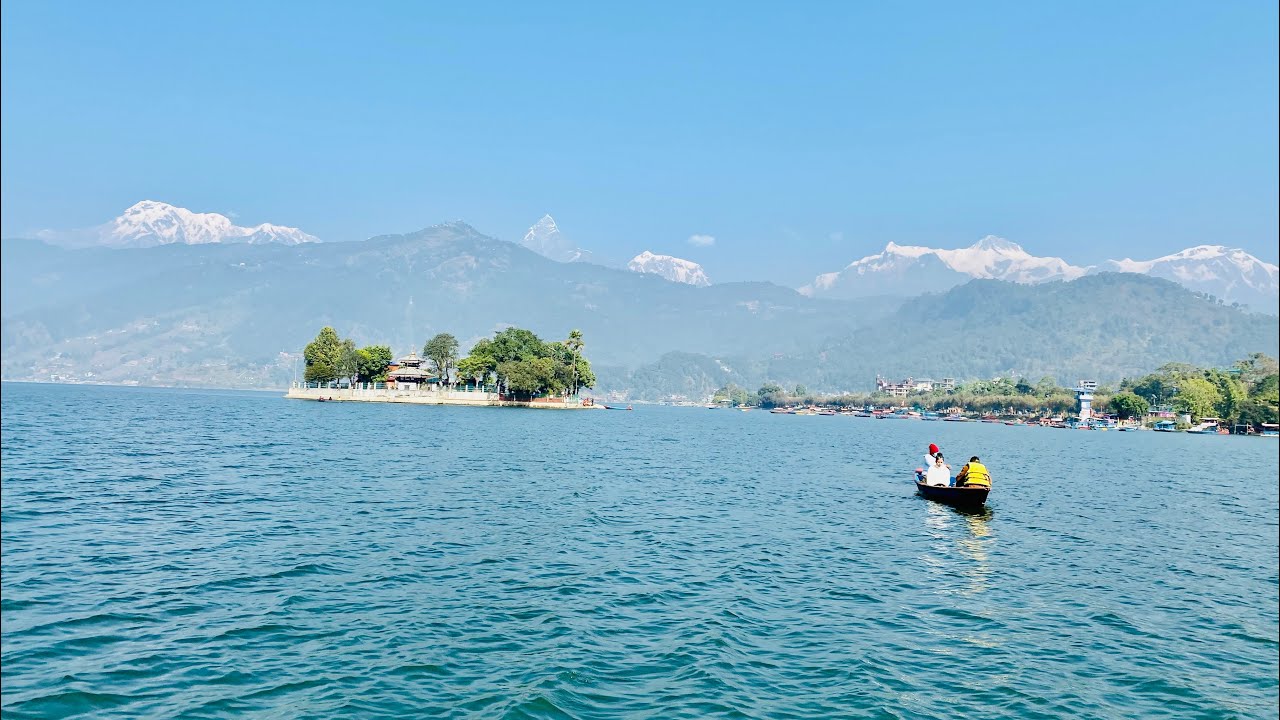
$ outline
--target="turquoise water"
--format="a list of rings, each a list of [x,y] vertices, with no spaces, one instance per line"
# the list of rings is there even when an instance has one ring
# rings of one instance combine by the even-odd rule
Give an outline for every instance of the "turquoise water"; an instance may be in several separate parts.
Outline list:
[[[801,718],[835,717],[960,718],[1277,717],[1278,656],[1278,446],[1257,438],[1102,432],[637,406],[634,412],[577,413],[288,401],[269,394],[7,384],[3,388],[2,706],[4,718],[82,717]],[[978,453],[996,477],[989,513],[968,516],[917,497],[909,475],[931,440],[954,460]]]

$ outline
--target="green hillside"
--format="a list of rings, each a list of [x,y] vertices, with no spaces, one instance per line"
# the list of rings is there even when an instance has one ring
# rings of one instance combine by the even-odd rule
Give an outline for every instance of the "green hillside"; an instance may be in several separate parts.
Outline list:
[[[764,354],[729,356],[716,360],[685,355],[666,356],[624,375],[608,374],[601,376],[611,390],[652,398],[679,394],[702,397],[729,382],[750,388],[772,381],[789,388],[800,382],[822,392],[870,391],[877,373],[892,379],[953,377],[961,381],[1002,376],[1037,379],[1048,376],[1067,383],[1084,377],[1107,382],[1140,375],[1173,360],[1220,368],[1256,351],[1276,355],[1280,334],[1275,316],[1246,313],[1167,281],[1133,274],[1098,274],[1071,282],[1023,285],[987,280],[973,281],[942,294],[913,298],[892,314],[812,352],[774,356]],[[732,371],[713,371],[722,364]]]

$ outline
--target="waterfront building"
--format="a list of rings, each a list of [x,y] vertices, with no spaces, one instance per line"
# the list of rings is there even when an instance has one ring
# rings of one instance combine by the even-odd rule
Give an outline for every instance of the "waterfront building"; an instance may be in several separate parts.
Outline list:
[[[1097,382],[1092,380],[1080,380],[1074,390],[1076,394],[1079,405],[1079,421],[1086,424],[1090,421],[1092,414],[1091,406],[1093,398],[1093,393],[1097,388]]]

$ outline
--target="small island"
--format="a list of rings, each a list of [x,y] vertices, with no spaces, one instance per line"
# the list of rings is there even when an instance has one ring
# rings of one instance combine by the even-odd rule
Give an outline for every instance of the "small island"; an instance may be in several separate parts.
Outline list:
[[[459,342],[452,334],[439,333],[425,343],[420,357],[415,351],[395,360],[389,345],[368,345],[359,349],[353,340],[340,338],[334,328],[325,326],[304,350],[305,370],[302,381],[293,381],[286,398],[322,401],[387,402],[421,404],[520,407],[556,409],[604,409],[579,393],[597,381],[588,360],[583,356],[583,333],[573,329],[564,341],[544,341],[527,329],[511,327],[476,342],[467,356],[458,358]]]

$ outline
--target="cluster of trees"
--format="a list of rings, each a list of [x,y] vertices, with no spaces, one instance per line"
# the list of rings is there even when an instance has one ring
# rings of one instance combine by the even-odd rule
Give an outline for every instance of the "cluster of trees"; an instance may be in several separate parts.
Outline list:
[[[375,382],[386,381],[385,371],[392,360],[391,348],[385,345],[369,345],[359,349],[353,340],[340,338],[334,328],[326,326],[304,350],[305,368],[304,379],[308,382],[329,382],[343,378],[351,382]]]
[[[1189,414],[1194,418],[1215,417],[1226,422],[1256,425],[1280,422],[1280,369],[1275,358],[1259,353],[1254,353],[1228,370],[1198,367],[1181,363],[1170,363],[1141,378],[1123,380],[1120,384],[1120,392],[1109,399],[1109,405],[1114,412],[1138,416],[1145,415],[1151,406],[1169,406],[1176,412]]]
[[[457,361],[458,376],[482,384],[488,381],[494,381],[507,392],[522,396],[575,394],[585,387],[594,387],[596,379],[589,362],[583,355],[583,336],[579,330],[572,330],[566,340],[546,342],[529,330],[513,327],[496,333],[493,339],[481,339],[472,348],[467,356]]]
[[[459,342],[452,334],[439,333],[425,343],[422,354],[432,372],[447,385],[467,380],[479,385],[494,383],[511,393],[527,396],[550,394],[575,394],[585,387],[593,387],[597,381],[590,364],[583,354],[584,343],[581,331],[573,330],[565,341],[545,342],[528,330],[513,327],[496,333],[493,339],[479,339],[466,357],[459,358]],[[383,345],[371,345],[359,349],[351,339],[341,339],[332,327],[324,327],[304,351],[306,365],[305,380],[309,382],[328,382],[345,379],[352,383],[385,381],[387,368],[393,359],[390,347]]]

